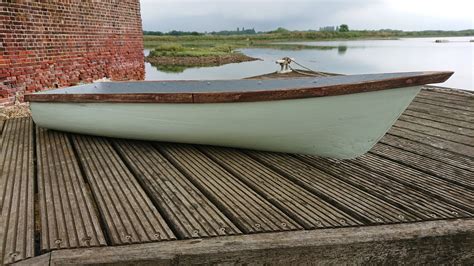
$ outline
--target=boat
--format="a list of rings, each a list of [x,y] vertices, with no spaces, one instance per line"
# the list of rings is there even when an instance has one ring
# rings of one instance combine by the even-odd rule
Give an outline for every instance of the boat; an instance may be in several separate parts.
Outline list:
[[[422,85],[445,82],[454,72],[439,71],[435,72],[412,72],[281,79],[237,80],[162,81],[100,82],[44,91],[25,95],[25,100],[30,102],[33,120],[38,126],[51,129],[77,133],[119,138],[212,145],[290,153],[308,154],[341,159],[354,158],[367,152],[389,129],[418,93]]]

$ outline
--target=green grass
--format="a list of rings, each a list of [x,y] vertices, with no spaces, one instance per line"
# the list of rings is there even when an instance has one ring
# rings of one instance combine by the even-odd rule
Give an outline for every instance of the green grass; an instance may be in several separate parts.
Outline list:
[[[178,44],[166,43],[156,46],[150,53],[151,57],[159,56],[182,57],[195,57],[216,56],[220,56],[229,54],[233,53],[235,48],[230,45],[217,45],[213,44],[203,45],[184,45]]]

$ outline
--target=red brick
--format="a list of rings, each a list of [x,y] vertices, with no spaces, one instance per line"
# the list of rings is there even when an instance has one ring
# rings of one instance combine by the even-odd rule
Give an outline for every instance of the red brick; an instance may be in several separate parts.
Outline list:
[[[0,14],[0,36],[2,40],[0,47],[0,105],[9,104],[13,101],[17,92],[34,91],[42,89],[54,88],[58,85],[63,86],[80,82],[90,82],[96,79],[107,77],[116,80],[142,80],[144,76],[143,42],[139,4],[139,0],[115,1],[69,1],[65,6],[64,1],[55,0],[51,1],[37,1],[19,5],[16,1],[0,1],[0,9],[9,11]]]

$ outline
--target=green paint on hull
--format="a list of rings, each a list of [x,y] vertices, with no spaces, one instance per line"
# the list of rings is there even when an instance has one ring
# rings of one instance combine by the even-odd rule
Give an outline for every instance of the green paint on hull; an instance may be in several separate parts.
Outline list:
[[[216,145],[281,152],[308,154],[337,158],[354,158],[367,152],[388,130],[420,90],[420,87],[404,88],[336,96],[260,102],[193,104],[125,103],[48,103],[32,102],[31,107],[34,121],[41,127],[79,133],[112,137],[147,140]]]

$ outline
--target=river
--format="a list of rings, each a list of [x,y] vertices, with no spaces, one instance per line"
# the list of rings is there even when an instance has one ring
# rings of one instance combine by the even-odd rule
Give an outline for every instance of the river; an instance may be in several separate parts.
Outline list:
[[[240,49],[246,55],[262,59],[262,61],[256,61],[213,67],[189,68],[180,73],[162,72],[146,62],[146,80],[214,79],[237,79],[272,72],[279,69],[274,60],[287,56],[291,57],[297,62],[314,70],[348,74],[417,71],[449,70],[456,72],[443,86],[474,91],[474,42],[470,42],[474,37],[448,37],[444,38],[405,38],[397,40],[365,40],[343,41],[305,42],[296,43],[307,46],[307,49],[293,50],[258,48]],[[437,39],[447,40],[447,42],[435,43]],[[149,53],[145,49],[145,54]]]

